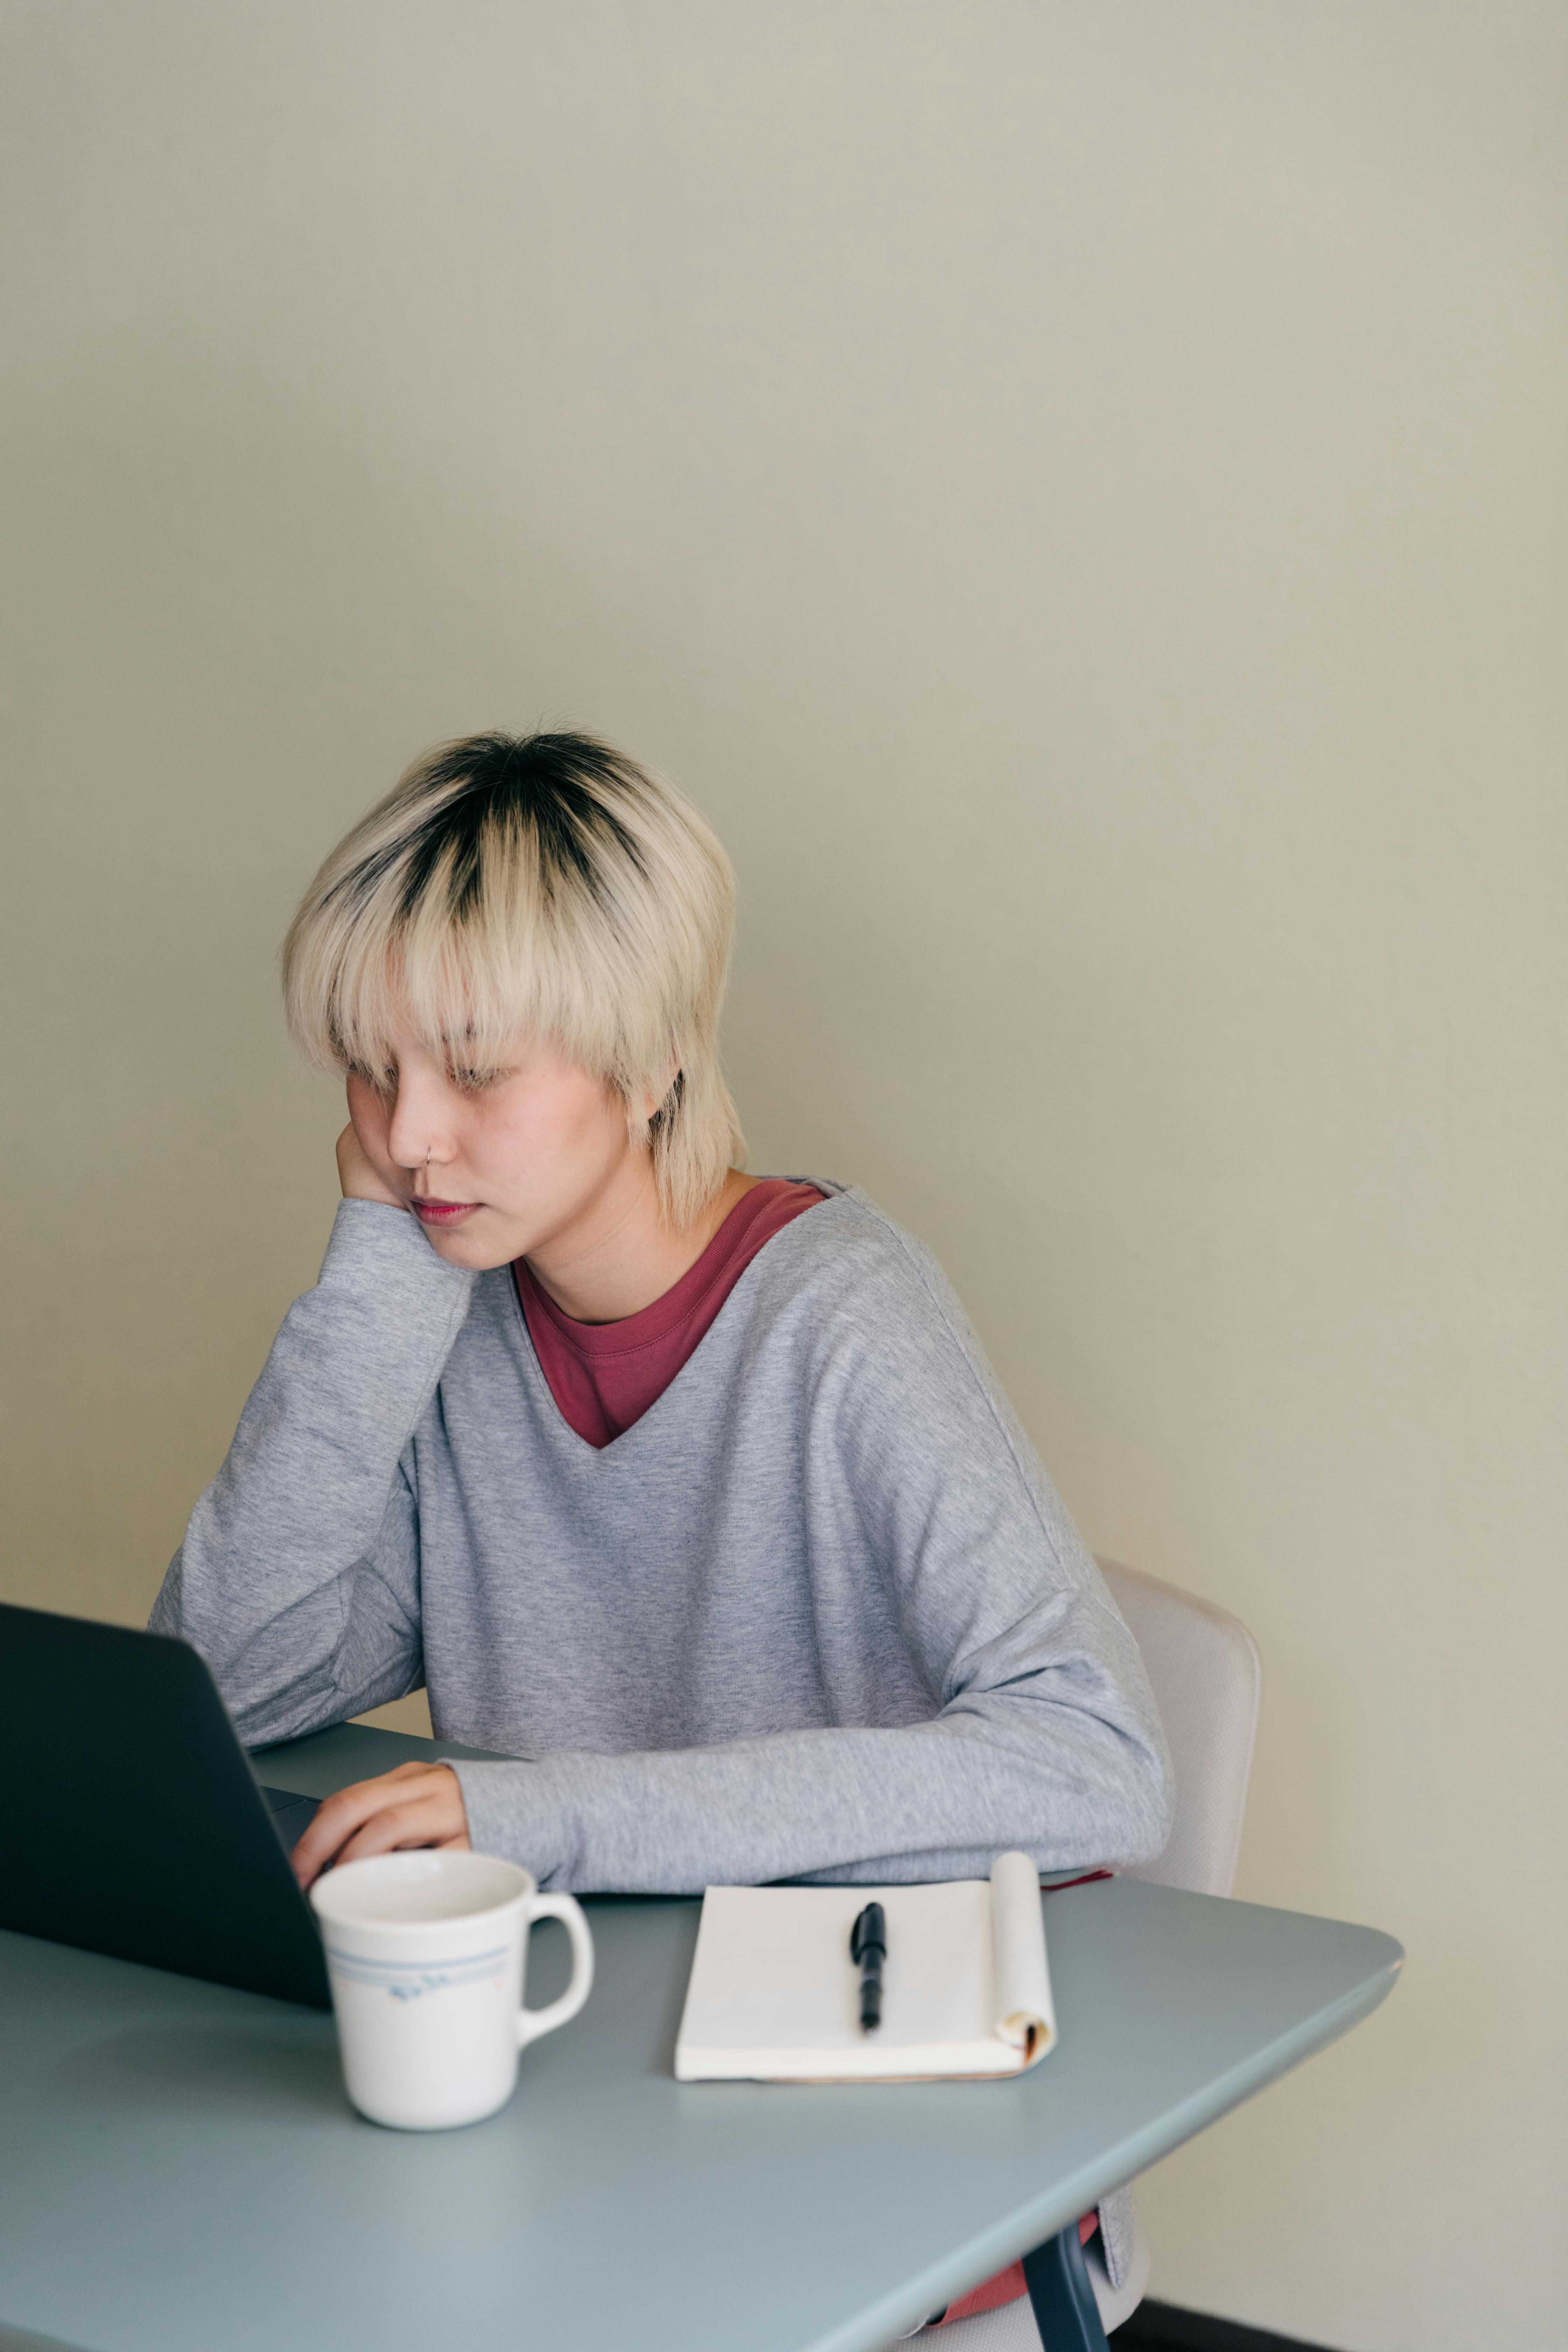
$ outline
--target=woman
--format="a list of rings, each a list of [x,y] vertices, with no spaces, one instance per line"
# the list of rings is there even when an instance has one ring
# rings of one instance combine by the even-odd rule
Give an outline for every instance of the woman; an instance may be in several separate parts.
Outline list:
[[[246,1740],[265,1743],[308,1732],[426,1685],[437,1734],[521,1760],[405,1766],[325,1802],[295,1854],[301,1885],[331,1863],[403,1846],[469,1844],[524,1863],[545,1886],[668,1892],[784,1878],[903,1881],[985,1874],[998,1850],[1022,1846],[1048,1872],[1152,1857],[1168,1833],[1168,1762],[1138,1653],[933,1260],[855,1190],[750,1177],[715,1047],[733,919],[733,877],[714,836],[679,796],[594,740],[547,734],[462,740],[419,762],[326,861],[289,932],[283,971],[291,1032],[315,1061],[346,1073],[349,1123],[337,1147],[343,1197],[318,1286],[289,1310],[218,1478],[198,1504],[151,1619],[205,1654]]]

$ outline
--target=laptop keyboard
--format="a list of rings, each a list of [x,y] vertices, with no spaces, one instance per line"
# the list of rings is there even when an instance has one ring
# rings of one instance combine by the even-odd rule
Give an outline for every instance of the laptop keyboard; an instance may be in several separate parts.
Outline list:
[[[261,1793],[268,1805],[275,1827],[287,1850],[290,1851],[318,1810],[320,1801],[261,1785]]]

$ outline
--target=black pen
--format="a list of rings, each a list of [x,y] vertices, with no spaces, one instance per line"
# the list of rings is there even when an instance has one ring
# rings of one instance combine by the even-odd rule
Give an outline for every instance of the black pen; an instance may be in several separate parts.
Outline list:
[[[872,1901],[858,1915],[852,1927],[849,1948],[851,1959],[860,1969],[859,2022],[862,2032],[876,2032],[881,2021],[881,1974],[887,1948],[885,1916],[881,1905]]]

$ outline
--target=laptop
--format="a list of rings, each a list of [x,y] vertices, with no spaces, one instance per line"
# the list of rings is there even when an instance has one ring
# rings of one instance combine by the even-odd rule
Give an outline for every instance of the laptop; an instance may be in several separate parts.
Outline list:
[[[331,2006],[320,1935],[288,1856],[316,1809],[316,1801],[258,1782],[204,1659],[184,1641],[0,1603],[0,1927],[316,2007]]]

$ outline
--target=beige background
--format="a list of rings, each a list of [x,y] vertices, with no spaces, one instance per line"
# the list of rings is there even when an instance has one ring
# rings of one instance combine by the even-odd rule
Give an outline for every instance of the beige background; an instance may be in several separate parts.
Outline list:
[[[1560,2241],[1563,1986],[1558,1852],[1568,1322],[1564,1257],[1564,11],[1555,5],[692,0],[692,5],[376,0],[16,5],[5,14],[6,607],[5,1592],[132,1621],[142,1615],[290,1297],[311,1280],[331,1213],[334,1097],[290,1063],[275,1003],[275,944],[316,858],[414,751],[447,733],[547,717],[593,725],[682,779],[730,844],[746,901],[728,1054],[758,1165],[857,1178],[939,1250],[1090,1540],[1234,1607],[1258,1634],[1268,1680],[1241,1893],[1385,1925],[1409,1943],[1407,1981],[1369,2026],[1165,2165],[1146,2192],[1161,2294],[1355,2352],[1562,2352],[1568,2328]]]

